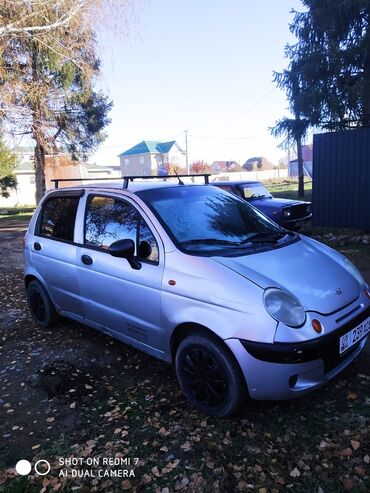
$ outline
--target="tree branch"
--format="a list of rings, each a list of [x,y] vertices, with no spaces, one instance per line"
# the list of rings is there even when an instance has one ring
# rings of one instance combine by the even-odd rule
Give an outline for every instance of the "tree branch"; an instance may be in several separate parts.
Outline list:
[[[75,8],[66,13],[62,16],[56,21],[52,23],[41,26],[31,26],[17,27],[14,23],[6,25],[0,28],[0,37],[12,35],[27,34],[34,34],[44,32],[48,32],[64,27],[68,26],[71,21],[77,14],[81,10],[85,3],[85,1],[81,1],[80,3],[75,6]]]

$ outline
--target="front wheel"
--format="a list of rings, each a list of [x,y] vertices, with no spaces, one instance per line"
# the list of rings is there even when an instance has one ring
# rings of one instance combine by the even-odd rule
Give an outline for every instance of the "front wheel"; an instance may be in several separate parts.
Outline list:
[[[236,412],[243,404],[247,395],[245,381],[237,362],[224,344],[211,337],[196,334],[188,336],[180,344],[176,353],[176,358],[175,362],[177,375],[181,388],[191,403],[199,410],[209,415],[220,417],[226,417]]]
[[[27,289],[27,298],[29,309],[31,313],[32,317],[36,323],[42,327],[46,328],[51,326],[55,323],[57,316],[54,306],[47,293],[40,282],[35,279],[28,284]]]

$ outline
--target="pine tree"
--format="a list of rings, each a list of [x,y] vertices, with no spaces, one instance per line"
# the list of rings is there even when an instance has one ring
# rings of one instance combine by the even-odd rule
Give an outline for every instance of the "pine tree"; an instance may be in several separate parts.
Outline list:
[[[355,127],[370,127],[370,0],[362,0],[302,0],[303,5],[308,9],[304,12],[296,12],[290,30],[298,39],[297,43],[286,46],[286,56],[290,61],[289,67],[282,72],[274,74],[278,86],[286,91],[290,105],[290,110],[296,119],[307,119],[310,125],[332,130],[339,130]]]
[[[45,192],[45,154],[58,152],[61,148],[69,151],[73,159],[83,159],[87,153],[95,150],[105,137],[103,131],[109,120],[107,115],[113,104],[102,93],[94,90],[94,85],[99,72],[99,61],[96,55],[96,43],[93,30],[85,21],[82,10],[73,17],[69,24],[50,31],[37,31],[31,36],[21,33],[0,36],[0,113],[5,131],[13,134],[28,134],[35,140],[36,201],[38,202]],[[42,2],[50,18],[62,15],[58,10],[59,2]],[[39,12],[35,10],[32,22],[37,26]],[[72,7],[76,2],[62,2],[64,8]],[[9,11],[9,16],[14,15],[14,11]],[[2,14],[7,10],[4,6]]]

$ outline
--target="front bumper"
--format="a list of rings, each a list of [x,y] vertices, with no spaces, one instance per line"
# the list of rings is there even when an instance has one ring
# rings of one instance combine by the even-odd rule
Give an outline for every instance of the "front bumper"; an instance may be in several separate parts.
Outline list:
[[[304,217],[291,219],[282,218],[282,226],[288,228],[296,227],[301,226],[312,219],[312,213],[310,213],[310,214]]]
[[[253,399],[272,400],[288,399],[297,397],[320,387],[338,374],[353,361],[363,349],[367,340],[367,335],[340,356],[339,351],[339,340],[342,335],[358,325],[370,315],[370,307],[337,330],[327,335],[311,341],[295,343],[280,343],[268,344],[258,343],[236,339],[230,339],[224,340],[237,359],[245,377],[250,395]]]

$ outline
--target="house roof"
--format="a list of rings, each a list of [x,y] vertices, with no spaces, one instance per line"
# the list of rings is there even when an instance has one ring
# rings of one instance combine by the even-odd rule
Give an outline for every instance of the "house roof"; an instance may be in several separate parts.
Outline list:
[[[169,151],[175,143],[175,141],[166,142],[154,141],[145,141],[145,140],[127,150],[121,153],[118,157],[138,154],[153,153],[165,153]]]

